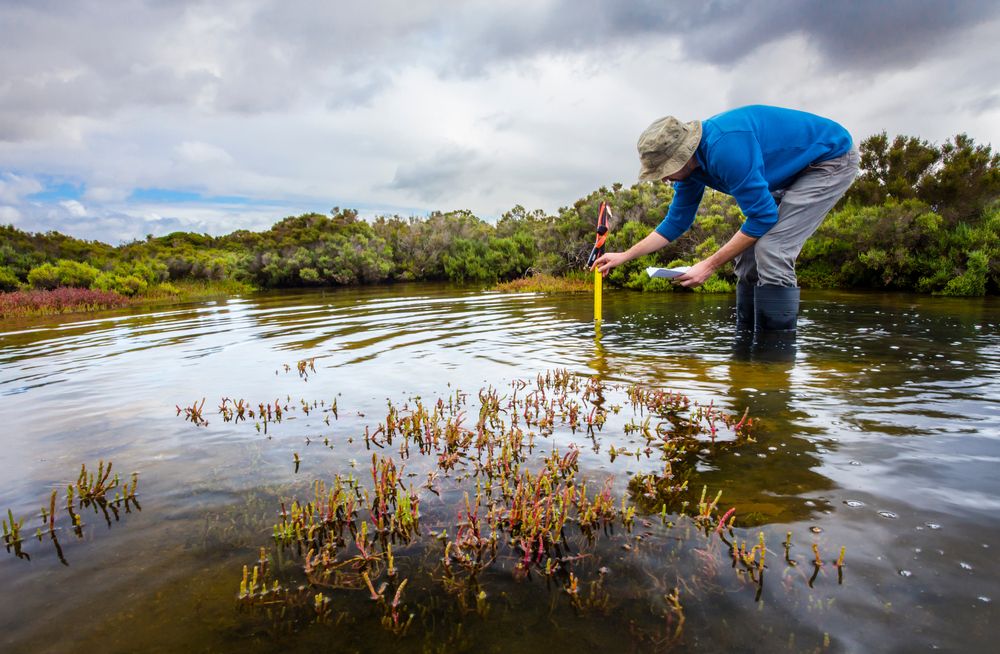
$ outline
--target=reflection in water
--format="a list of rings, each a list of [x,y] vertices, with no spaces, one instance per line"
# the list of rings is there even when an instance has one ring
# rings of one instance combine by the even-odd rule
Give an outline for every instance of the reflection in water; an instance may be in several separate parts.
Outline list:
[[[594,346],[592,358],[588,361],[588,365],[593,371],[594,376],[601,380],[607,379],[609,375],[609,368],[607,362],[606,351],[601,341],[603,336],[600,321],[596,321],[594,328]]]
[[[674,389],[738,415],[746,407],[758,421],[758,443],[740,451],[708,451],[698,457],[691,484],[725,489],[723,503],[736,507],[741,524],[760,524],[769,542],[782,542],[786,530],[819,529],[795,540],[790,555],[807,562],[813,541],[824,551],[847,543],[845,585],[819,584],[832,568],[824,567],[805,595],[764,594],[771,616],[769,644],[785,646],[791,631],[803,649],[820,645],[825,632],[840,649],[943,647],[976,650],[989,630],[992,603],[1000,594],[1000,581],[990,554],[1000,543],[1000,479],[994,473],[1000,458],[1000,304],[994,299],[959,300],[895,295],[815,293],[804,296],[797,347],[788,357],[733,346],[730,298],[688,294],[606,293],[603,320],[595,331],[590,297],[502,295],[427,285],[276,294],[150,310],[135,308],[92,316],[23,320],[0,327],[0,408],[7,428],[0,435],[0,507],[33,517],[53,487],[65,488],[67,470],[110,456],[143,474],[143,511],[129,516],[128,527],[73,543],[70,569],[62,566],[54,550],[39,550],[29,563],[10,555],[0,561],[0,570],[20,605],[0,609],[7,651],[25,651],[27,643],[50,642],[49,651],[83,650],[85,641],[122,651],[130,649],[224,649],[236,641],[247,649],[272,649],[264,634],[233,640],[247,628],[233,612],[233,565],[242,565],[273,522],[267,506],[305,492],[310,480],[366,460],[357,450],[364,426],[379,421],[388,397],[436,397],[565,367],[578,374]],[[253,429],[234,432],[213,415],[221,397],[272,402],[337,401],[349,414],[327,426],[298,416],[259,436]],[[738,630],[722,633],[695,611],[688,614],[689,633],[704,647],[743,646]],[[759,618],[741,595],[723,594],[705,615],[725,616],[729,625],[758,624]],[[204,399],[208,426],[198,431],[174,418],[174,406],[191,407]],[[592,438],[580,465],[599,479],[609,445]],[[77,623],[88,635],[38,638],[44,624]],[[525,626],[553,647],[566,643],[542,618]],[[283,367],[314,356],[317,372],[303,380]],[[107,618],[93,625],[92,603],[105,605]],[[316,632],[299,643],[306,649],[321,636]],[[639,546],[629,556],[648,556]]]

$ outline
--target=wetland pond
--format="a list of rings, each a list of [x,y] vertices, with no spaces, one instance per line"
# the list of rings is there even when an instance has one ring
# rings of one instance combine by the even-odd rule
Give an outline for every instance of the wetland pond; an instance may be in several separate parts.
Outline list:
[[[760,351],[734,343],[732,296],[607,292],[600,334],[595,333],[590,296],[506,294],[423,284],[251,296],[93,314],[0,322],[0,510],[4,515],[6,552],[0,551],[0,648],[6,652],[295,652],[300,651],[531,652],[571,646],[577,651],[985,651],[1000,634],[996,605],[1000,591],[1000,392],[1000,300],[806,291],[795,351]]]

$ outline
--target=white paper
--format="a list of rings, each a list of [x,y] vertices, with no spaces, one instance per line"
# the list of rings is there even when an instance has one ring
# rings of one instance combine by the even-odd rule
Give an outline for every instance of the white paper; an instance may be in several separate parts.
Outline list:
[[[678,277],[682,275],[688,271],[690,267],[665,268],[649,267],[645,270],[650,277],[657,277],[670,279]]]

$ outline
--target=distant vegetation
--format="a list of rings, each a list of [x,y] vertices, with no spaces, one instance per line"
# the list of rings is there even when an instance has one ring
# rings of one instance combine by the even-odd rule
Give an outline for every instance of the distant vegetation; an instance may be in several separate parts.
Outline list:
[[[568,293],[589,293],[593,291],[594,287],[592,274],[587,272],[580,272],[557,277],[543,273],[539,273],[499,283],[494,287],[496,291],[505,292]]]
[[[61,287],[49,290],[28,290],[0,293],[0,317],[52,314],[115,308],[128,305],[129,299],[115,292],[69,287]]]
[[[264,232],[237,231],[220,237],[180,232],[114,247],[53,232],[32,234],[0,225],[0,291],[45,290],[66,287],[105,291],[128,297],[184,294],[197,285],[202,289],[282,288],[376,283],[403,280],[443,280],[462,283],[492,284],[539,274],[561,277],[581,272],[590,251],[599,203],[607,200],[615,211],[607,248],[621,251],[639,240],[661,221],[672,199],[672,188],[664,183],[603,187],[552,215],[515,206],[493,225],[466,211],[436,212],[425,218],[383,216],[369,222],[359,219],[355,210],[334,208],[330,215],[310,214],[285,218]],[[914,137],[898,136],[890,140],[884,132],[862,142],[862,174],[841,203],[804,247],[798,265],[800,284],[807,287],[897,289],[949,295],[979,295],[1000,293],[1000,155],[960,134],[939,147]],[[739,227],[744,217],[730,196],[708,192],[692,229],[666,249],[615,269],[607,279],[611,285],[642,290],[674,290],[670,285],[643,274],[648,265],[690,265],[720,247]],[[735,279],[729,265],[699,289],[704,292],[731,291]]]

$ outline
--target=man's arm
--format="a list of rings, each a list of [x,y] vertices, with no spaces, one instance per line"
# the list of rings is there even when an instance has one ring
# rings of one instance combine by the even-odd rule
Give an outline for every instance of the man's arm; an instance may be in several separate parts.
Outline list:
[[[703,183],[690,179],[686,179],[673,184],[674,194],[667,214],[658,226],[641,241],[624,252],[608,253],[596,260],[595,266],[605,277],[611,269],[638,257],[660,250],[687,230],[693,221],[697,209],[702,199],[705,187]]]
[[[687,178],[672,184],[674,193],[666,216],[655,229],[661,236],[669,241],[674,241],[689,229],[695,218],[696,212],[703,197],[705,186],[702,182]]]
[[[690,267],[687,272],[673,280],[682,286],[691,287],[701,285],[720,267],[753,245],[758,239],[747,235],[741,231],[737,231],[735,235],[723,246],[713,254],[704,260]]]
[[[752,135],[744,133],[727,134],[717,143],[712,154],[713,170],[709,171],[723,181],[747,218],[743,226],[723,247],[707,258],[690,267],[688,272],[672,281],[686,287],[700,286],[721,266],[752,246],[777,221],[778,213],[774,199],[770,194],[764,174],[763,157],[758,143]]]
[[[601,255],[595,262],[594,267],[606,276],[611,269],[638,257],[651,253],[663,248],[670,242],[656,231],[653,231],[625,252],[611,252]]]

